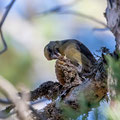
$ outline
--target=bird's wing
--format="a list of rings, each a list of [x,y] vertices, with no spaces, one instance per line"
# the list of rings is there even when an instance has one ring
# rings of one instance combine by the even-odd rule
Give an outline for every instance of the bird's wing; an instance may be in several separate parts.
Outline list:
[[[66,48],[65,53],[66,57],[71,60],[72,63],[77,66],[80,65],[82,68],[87,69],[88,69],[89,66],[91,66],[91,62],[87,57],[86,55],[85,57],[85,54],[77,49],[76,50],[76,46],[73,44],[70,45]]]

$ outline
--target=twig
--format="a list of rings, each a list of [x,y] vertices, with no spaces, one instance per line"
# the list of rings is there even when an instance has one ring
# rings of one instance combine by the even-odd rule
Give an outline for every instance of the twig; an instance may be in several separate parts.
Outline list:
[[[11,113],[7,113],[4,111],[0,111],[0,119],[5,119],[16,113],[15,111],[9,112]]]
[[[15,108],[15,106],[13,104],[9,106],[4,109],[5,110],[0,111],[0,118],[3,119],[7,118],[12,115],[16,113]],[[38,114],[37,110],[34,109],[33,105],[38,104],[42,101],[39,99],[39,100],[32,102],[30,102],[28,106],[30,107],[28,108],[32,111],[32,115],[33,113],[37,118],[41,118],[42,119],[40,114]],[[4,100],[0,99],[0,102],[4,104],[9,104],[10,102],[10,104],[12,103],[8,100]],[[45,100],[47,99],[42,99]]]
[[[11,106],[5,107],[7,108],[1,111],[0,112],[0,117],[1,119],[5,119],[12,115],[16,113],[15,109],[14,111],[13,109],[14,105],[9,105]],[[11,112],[11,110],[12,110],[12,111]]]
[[[12,0],[10,4],[6,7],[6,10],[4,14],[0,23],[0,28],[1,28],[9,12],[15,1],[16,0]]]
[[[106,28],[93,28],[92,31],[102,31],[100,32],[108,31],[110,29]]]
[[[17,113],[18,113],[18,117],[22,120],[29,120],[32,118],[28,118],[28,108],[27,104],[26,104],[24,99],[22,99],[18,96],[18,92],[14,87],[14,86],[1,76],[0,77],[0,89],[8,98],[8,100],[9,98],[11,102],[12,100],[13,105],[15,105]]]
[[[61,6],[61,5],[53,8],[37,14],[42,15],[46,15],[52,13],[66,14],[69,14],[74,15],[88,19],[100,24],[106,28],[107,28],[107,25],[103,22],[99,20],[98,19],[88,15],[83,14],[83,13],[71,10],[65,10],[66,6],[67,5]]]
[[[15,1],[16,0],[12,0],[8,6],[7,5],[6,10],[4,14],[3,15],[2,19],[0,23],[0,31],[1,37],[3,44],[4,47],[3,50],[0,51],[0,55],[1,54],[7,50],[7,45],[4,38],[2,31],[2,27],[5,20],[9,12]]]
[[[5,104],[12,104],[12,102],[10,100],[6,99],[7,100],[3,99],[0,99],[0,103]]]
[[[2,30],[0,28],[0,33],[3,44],[4,48],[0,51],[0,55],[1,54],[7,50],[7,45],[3,36]]]
[[[75,11],[71,10],[67,10],[59,13],[62,14],[69,14],[74,15],[88,19],[100,24],[104,26],[105,27],[107,27],[107,25],[101,21],[96,18],[92,17],[93,16],[86,15],[82,13]]]
[[[74,1],[68,4],[63,5],[65,4],[61,5],[59,5],[52,8],[48,10],[38,13],[36,14],[41,15],[46,15],[50,13],[60,12],[61,10],[65,9],[74,5],[78,2],[80,2],[80,0],[74,0]]]
[[[5,100],[4,99],[0,99],[0,103],[4,104],[8,105],[6,104],[12,104],[4,109],[5,110],[0,111],[0,118],[3,119],[4,117],[4,119],[16,113],[15,109],[14,111],[15,107],[9,99]],[[45,99],[39,99],[35,101],[30,101],[29,105],[28,105],[30,110],[32,111],[35,116],[36,114],[36,117],[40,117],[37,112],[33,107],[35,105],[47,100],[48,99],[43,98]],[[12,109],[12,113],[11,111]]]

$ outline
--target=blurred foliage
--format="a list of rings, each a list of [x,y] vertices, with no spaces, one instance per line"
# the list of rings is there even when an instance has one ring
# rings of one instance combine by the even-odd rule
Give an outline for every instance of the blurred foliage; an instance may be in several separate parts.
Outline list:
[[[32,60],[29,54],[25,48],[19,43],[14,40],[13,39],[11,36],[7,35],[5,36],[8,47],[8,50],[4,53],[1,55],[0,56],[0,75],[4,76],[7,79],[15,85],[18,85],[19,83],[23,83],[27,85],[30,85],[29,76],[29,72],[32,64]]]
[[[119,90],[120,92],[120,54],[119,56],[118,54],[119,58],[117,59],[115,59],[110,56],[107,57],[108,62],[110,70],[111,68],[112,70],[112,72],[111,72],[113,79],[115,79],[117,83],[116,85],[109,86],[112,87],[116,90],[117,94],[118,97],[120,94]]]
[[[120,113],[119,115],[120,107],[120,54],[118,55],[119,57],[118,59],[115,59],[110,56],[107,57],[109,68],[110,70],[111,68],[111,73],[110,73],[112,77],[113,81],[113,84],[110,83],[109,89],[110,88],[111,90],[115,90],[116,96],[112,96],[111,100],[110,101],[110,105],[106,114],[107,114],[107,118],[109,118],[106,120],[119,120],[120,118]]]
[[[107,116],[107,120],[119,120],[120,118],[120,112],[119,114],[120,108],[120,101],[116,100],[115,103],[115,105],[110,107],[109,108],[107,112],[106,111]]]
[[[80,98],[79,96],[80,99],[78,101],[80,102],[76,103],[78,102],[74,102],[70,101],[69,103],[71,106],[70,108],[70,106],[65,104],[61,102],[60,105],[63,111],[63,113],[65,118],[63,119],[67,120],[69,118],[71,120],[88,120],[89,115],[88,113],[92,111],[93,115],[91,116],[97,119],[94,120],[101,120],[99,119],[98,118],[98,108],[100,105],[100,103],[98,102],[91,103],[86,101],[86,99],[83,93],[79,94]],[[79,104],[79,107],[81,108],[78,108],[77,104]],[[102,113],[101,114],[102,116]]]
[[[62,102],[60,104],[62,110],[64,115],[64,119],[67,120],[68,118],[74,120],[75,120],[80,116],[82,116],[82,118],[85,117],[87,118],[87,114],[85,113],[88,112],[89,107],[83,94],[82,93],[78,96],[80,96],[80,100],[79,100],[76,102],[70,101],[69,100],[69,105],[65,104]],[[80,109],[78,109],[78,108],[78,103],[80,107]],[[85,116],[82,114],[86,114]],[[71,108],[70,106],[71,104]],[[79,104],[78,102],[79,101]]]

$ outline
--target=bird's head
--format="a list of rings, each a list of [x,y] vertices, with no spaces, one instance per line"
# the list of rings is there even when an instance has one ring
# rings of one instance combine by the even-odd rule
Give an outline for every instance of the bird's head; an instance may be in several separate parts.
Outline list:
[[[44,49],[44,53],[45,57],[49,60],[58,59],[59,56],[61,56],[59,49],[60,46],[60,42],[58,41],[52,41],[50,42],[46,45]]]

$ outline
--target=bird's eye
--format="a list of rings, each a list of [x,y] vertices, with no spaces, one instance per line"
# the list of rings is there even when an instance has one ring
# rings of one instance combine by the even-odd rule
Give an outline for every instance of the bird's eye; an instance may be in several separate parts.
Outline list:
[[[48,50],[51,54],[52,52],[52,50],[48,48]]]

